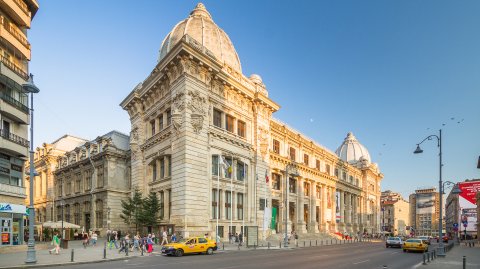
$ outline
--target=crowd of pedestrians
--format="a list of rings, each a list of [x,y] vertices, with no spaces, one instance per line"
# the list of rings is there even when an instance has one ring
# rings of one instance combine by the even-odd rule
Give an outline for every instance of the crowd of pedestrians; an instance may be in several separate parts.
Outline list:
[[[119,253],[124,252],[132,252],[136,251],[140,252],[151,253],[154,251],[154,246],[159,243],[155,234],[156,233],[151,233],[143,235],[137,232],[133,237],[128,233],[122,237],[120,231],[113,231],[107,230],[107,247],[110,249],[117,248]],[[160,245],[168,244],[168,236],[166,231],[163,231],[161,235],[162,239]],[[177,238],[174,233],[171,238],[171,242],[176,242]]]

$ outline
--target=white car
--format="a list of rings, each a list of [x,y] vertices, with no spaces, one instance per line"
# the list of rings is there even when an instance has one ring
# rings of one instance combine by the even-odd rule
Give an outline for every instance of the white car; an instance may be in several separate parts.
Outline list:
[[[401,248],[403,243],[402,239],[399,237],[388,237],[386,241],[386,248],[391,247],[396,247]]]

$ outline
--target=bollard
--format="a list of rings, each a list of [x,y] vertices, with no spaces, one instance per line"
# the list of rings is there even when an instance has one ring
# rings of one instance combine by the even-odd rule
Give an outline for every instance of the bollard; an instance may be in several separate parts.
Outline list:
[[[256,243],[254,243],[254,249],[256,249]]]
[[[128,252],[129,248],[127,243],[125,250],[125,256],[129,256]]]
[[[296,247],[298,247],[298,240],[296,240]]]
[[[312,243],[310,239],[310,248],[312,245]]]
[[[426,260],[425,253],[423,253],[423,265],[427,265]]]
[[[383,265],[383,269],[387,269],[387,265]]]
[[[239,251],[240,249],[240,244],[237,245],[238,249]]]
[[[104,248],[103,255],[103,259],[106,259],[106,251],[107,253],[106,249],[107,251],[106,247],[106,243]]]
[[[270,249],[270,242],[268,242],[268,249]]]
[[[463,269],[466,269],[466,256],[463,256]]]
[[[305,241],[303,241],[304,244],[303,245],[305,248]]]
[[[144,256],[144,250],[143,246],[144,245],[140,246],[141,250],[141,256]]]
[[[74,262],[74,250],[72,247],[71,254],[71,262]]]
[[[316,240],[316,246],[318,246],[318,240]]]
[[[222,250],[224,250],[224,243],[222,243]]]
[[[282,242],[280,240],[279,244],[279,248],[283,247],[282,246]]]
[[[331,246],[333,243],[333,239],[331,239]]]

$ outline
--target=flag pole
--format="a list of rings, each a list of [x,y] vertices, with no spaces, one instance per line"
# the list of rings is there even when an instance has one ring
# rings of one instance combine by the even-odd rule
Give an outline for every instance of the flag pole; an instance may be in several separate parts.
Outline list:
[[[264,198],[264,209],[263,226],[263,240],[265,240],[266,236],[267,227],[266,220],[267,196],[267,185],[268,169],[266,169],[265,176],[265,181]]]

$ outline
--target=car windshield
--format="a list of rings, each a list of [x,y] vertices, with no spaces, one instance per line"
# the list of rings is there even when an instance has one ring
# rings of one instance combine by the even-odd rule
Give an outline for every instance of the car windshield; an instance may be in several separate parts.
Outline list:
[[[388,240],[398,241],[401,240],[397,237],[389,237]]]
[[[421,243],[421,240],[417,239],[409,239],[405,242],[417,243]]]

